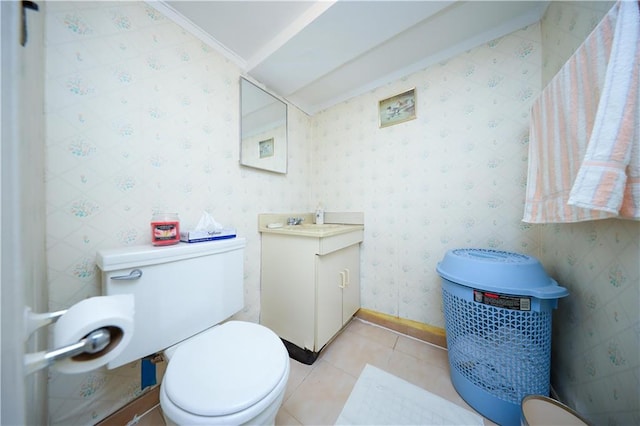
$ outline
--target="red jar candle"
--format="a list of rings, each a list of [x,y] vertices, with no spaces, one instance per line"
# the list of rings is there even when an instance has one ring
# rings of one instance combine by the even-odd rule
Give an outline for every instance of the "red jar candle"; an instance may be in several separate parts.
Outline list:
[[[151,223],[151,237],[153,245],[158,246],[177,244],[180,240],[179,223],[178,213],[162,213],[153,215]]]

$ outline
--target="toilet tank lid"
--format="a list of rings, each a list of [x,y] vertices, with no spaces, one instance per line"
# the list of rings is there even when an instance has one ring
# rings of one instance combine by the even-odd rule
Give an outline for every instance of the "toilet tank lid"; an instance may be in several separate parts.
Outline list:
[[[209,241],[194,243],[185,243],[181,242],[175,245],[167,246],[161,246],[143,245],[101,250],[96,254],[96,264],[104,272],[144,266],[210,255],[241,249],[245,247],[247,239],[238,237],[230,239]]]

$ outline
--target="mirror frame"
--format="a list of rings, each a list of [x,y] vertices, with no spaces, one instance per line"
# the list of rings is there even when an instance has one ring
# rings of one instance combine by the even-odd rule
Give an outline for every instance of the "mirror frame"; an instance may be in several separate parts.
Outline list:
[[[265,90],[246,78],[241,76],[239,81],[240,95],[240,163],[243,166],[275,173],[286,174],[288,170],[288,104],[279,98]],[[254,106],[245,105],[251,97],[254,101]],[[247,126],[255,126],[255,129],[247,129]]]

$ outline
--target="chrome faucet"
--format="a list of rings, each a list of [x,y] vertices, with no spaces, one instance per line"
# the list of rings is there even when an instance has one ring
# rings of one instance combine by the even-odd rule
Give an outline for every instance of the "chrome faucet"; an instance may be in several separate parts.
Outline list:
[[[299,217],[298,218],[290,217],[287,219],[287,223],[289,226],[296,225],[300,225],[304,219]]]

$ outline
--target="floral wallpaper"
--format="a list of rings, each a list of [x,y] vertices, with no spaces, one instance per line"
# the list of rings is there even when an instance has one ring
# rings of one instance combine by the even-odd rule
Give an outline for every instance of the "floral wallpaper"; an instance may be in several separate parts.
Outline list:
[[[540,226],[541,260],[551,274],[571,291],[569,297],[561,300],[554,321],[552,368],[552,382],[561,399],[594,424],[623,425],[640,424],[640,246],[640,222],[611,219],[584,223]],[[597,24],[614,2],[551,2],[541,23],[543,39],[543,83],[548,82]]]
[[[521,223],[526,180],[529,107],[572,43],[564,44],[566,33],[576,40],[595,17],[553,1],[543,22],[522,29],[310,117],[289,105],[289,156],[286,176],[239,166],[239,68],[145,2],[95,2],[48,2],[46,13],[46,158],[47,254],[50,309],[61,309],[100,292],[99,272],[95,266],[95,254],[99,249],[150,243],[149,221],[154,211],[178,212],[183,228],[195,225],[204,210],[248,239],[245,254],[245,307],[237,318],[258,322],[260,310],[260,236],[257,230],[257,214],[310,211],[320,202],[327,211],[364,211],[366,235],[361,249],[363,307],[440,327],[444,327],[437,263],[448,249],[458,247],[490,247],[538,255],[550,273],[573,293],[556,311],[556,372],[554,379],[562,395],[580,408],[603,396],[594,389],[604,383],[627,413],[637,411],[625,395],[638,395],[638,318],[630,313],[638,294],[637,274],[638,224],[618,221],[562,227],[541,227]],[[52,371],[49,378],[50,424],[94,424],[140,394],[140,365],[133,363],[114,370],[101,369],[85,375],[65,376]],[[415,87],[417,119],[382,129],[378,128],[378,101]],[[625,419],[609,413],[607,419]],[[635,355],[628,345],[635,342]]]
[[[318,114],[313,119],[313,191],[315,202],[321,202],[327,210],[365,210],[365,235],[362,247],[362,303],[366,308],[444,328],[440,279],[435,267],[448,249],[463,247],[484,247],[521,252],[536,255],[538,250],[536,235],[531,226],[521,222],[527,166],[529,109],[540,88],[540,31],[538,25],[532,25]],[[416,87],[416,119],[389,127],[379,128],[378,101]]]
[[[45,84],[47,260],[50,310],[64,309],[83,299],[100,294],[100,274],[94,263],[97,250],[150,243],[150,221],[154,211],[178,212],[183,227],[194,227],[205,210],[219,222],[236,228],[248,240],[245,252],[245,308],[237,317],[255,322],[259,321],[259,264],[260,242],[256,219],[259,213],[309,210],[310,129],[309,117],[293,107],[289,108],[289,167],[288,176],[262,172],[239,166],[239,88],[240,70],[212,48],[166,18],[146,2],[47,2],[45,28],[46,80]],[[114,370],[101,369],[86,375],[62,375],[52,369],[49,378],[49,415],[51,424],[94,424],[140,394],[140,363],[133,363]]]

